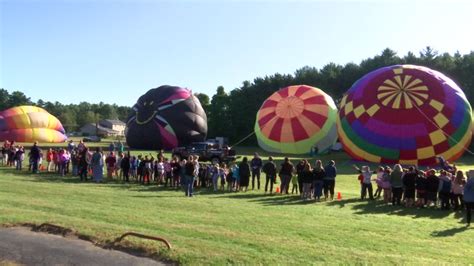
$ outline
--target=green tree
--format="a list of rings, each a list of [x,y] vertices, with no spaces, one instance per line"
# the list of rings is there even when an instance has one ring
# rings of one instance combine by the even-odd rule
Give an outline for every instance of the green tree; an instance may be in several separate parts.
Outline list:
[[[69,132],[75,131],[78,127],[76,119],[76,115],[73,111],[69,109],[65,109],[58,117],[66,131]]]
[[[209,115],[210,101],[210,99],[208,95],[203,93],[194,93],[195,97],[200,101],[201,105],[203,108],[207,116]]]
[[[8,102],[9,107],[13,107],[23,105],[31,105],[32,103],[29,97],[26,96],[23,92],[17,91],[13,91],[10,95]]]
[[[10,95],[8,91],[2,88],[0,90],[0,111],[7,109],[10,107],[9,103],[10,99]]]
[[[230,133],[231,127],[231,122],[229,116],[229,97],[224,88],[225,87],[219,86],[215,95],[213,96],[209,106],[208,123],[208,136],[211,137],[224,136],[228,137]]]

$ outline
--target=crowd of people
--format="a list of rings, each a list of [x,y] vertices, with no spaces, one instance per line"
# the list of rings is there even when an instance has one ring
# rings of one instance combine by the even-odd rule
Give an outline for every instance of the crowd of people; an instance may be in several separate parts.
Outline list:
[[[210,164],[199,162],[199,156],[192,155],[187,158],[165,158],[163,152],[159,152],[155,158],[152,154],[133,156],[128,152],[124,152],[123,144],[110,144],[108,151],[102,151],[99,147],[92,151],[81,141],[76,145],[71,140],[65,148],[49,149],[44,153],[35,142],[26,155],[25,148],[9,141],[5,141],[2,147],[1,164],[22,170],[24,158],[28,158],[28,170],[37,173],[41,170],[58,173],[63,176],[69,174],[76,176],[82,181],[92,180],[96,182],[102,182],[104,177],[128,182],[132,181],[144,184],[156,184],[184,190],[186,196],[192,197],[196,187],[213,191],[246,192],[251,184],[251,190],[263,189],[265,193],[298,194],[304,200],[334,200],[337,171],[334,160],[329,161],[325,166],[321,160],[315,160],[314,165],[304,158],[294,165],[287,156],[278,167],[271,156],[265,163],[256,152],[250,162],[246,156],[240,163],[220,164]],[[404,169],[400,164],[393,165],[393,169],[387,166],[381,166],[373,172],[369,166],[358,167],[354,165],[354,168],[359,175],[361,200],[383,197],[383,201],[388,204],[422,208],[437,206],[443,210],[466,210],[466,220],[469,225],[471,221],[471,212],[474,208],[474,177],[467,180],[464,172],[457,170],[455,165],[450,165],[440,156],[439,171],[435,169],[427,169],[423,171],[413,166]],[[261,172],[265,173],[265,184],[261,183]],[[278,176],[280,180],[280,187],[275,186]],[[373,181],[376,185],[375,194],[373,190]]]
[[[371,171],[370,166],[364,166],[360,168],[354,165],[354,169],[359,173],[358,179],[361,185],[360,196],[362,200],[366,199],[368,194],[370,200],[383,196],[384,203],[390,203],[394,206],[416,207],[419,208],[432,207],[439,208],[446,211],[451,210],[457,211],[466,210],[466,219],[467,225],[470,225],[471,219],[471,211],[474,210],[474,171],[466,173],[457,169],[455,165],[451,165],[441,157],[439,157],[439,169],[429,168],[423,171],[414,166],[404,168],[399,164],[395,164],[393,169],[388,166],[380,166],[376,171]],[[374,181],[377,187],[374,195],[372,183]],[[470,178],[466,180],[466,175]]]

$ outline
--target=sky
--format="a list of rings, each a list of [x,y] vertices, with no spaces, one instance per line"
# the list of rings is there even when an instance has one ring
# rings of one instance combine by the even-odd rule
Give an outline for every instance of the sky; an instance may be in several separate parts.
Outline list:
[[[150,89],[166,84],[184,87],[212,96],[221,84],[228,91],[240,87],[243,81],[277,73],[291,74],[303,66],[321,67],[330,62],[345,64],[351,62],[358,63],[365,58],[372,57],[388,47],[396,51],[400,57],[409,51],[418,52],[429,46],[442,53],[468,53],[474,50],[474,1],[302,1],[244,1],[190,0],[186,1],[116,0],[59,0],[55,1],[27,0],[0,0],[0,88],[22,91],[33,100],[58,101],[65,104],[85,101],[93,103],[101,102],[132,106],[141,95]]]

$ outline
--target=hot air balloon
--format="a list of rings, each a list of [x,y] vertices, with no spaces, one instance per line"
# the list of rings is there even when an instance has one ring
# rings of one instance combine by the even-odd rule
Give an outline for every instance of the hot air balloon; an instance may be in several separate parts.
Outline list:
[[[378,69],[366,75],[356,82],[342,99],[337,121],[338,125],[338,134],[346,152],[356,159],[365,160],[378,163],[398,163],[410,165],[433,165],[437,163],[437,157],[441,156],[449,161],[453,161],[460,157],[471,141],[471,107],[461,89],[450,79],[441,73],[422,66],[408,65],[395,65]]]
[[[174,86],[165,85],[150,90],[139,98],[127,120],[126,140],[130,147],[140,149],[171,149],[181,145],[185,145],[192,142],[205,140],[207,133],[207,117],[198,99],[194,96],[190,90]]]
[[[65,134],[65,131],[60,121],[55,117],[42,108],[34,106],[18,106],[0,112],[0,141],[9,140],[20,142],[32,142],[36,141],[43,142],[64,142],[67,138]]]
[[[324,153],[330,149],[337,139],[336,121],[337,111],[336,106],[332,98],[318,88],[304,85],[296,85],[283,88],[273,94],[263,103],[256,116],[255,131],[259,146],[266,151],[282,153],[299,154],[310,153],[313,148],[317,148],[318,153]]]

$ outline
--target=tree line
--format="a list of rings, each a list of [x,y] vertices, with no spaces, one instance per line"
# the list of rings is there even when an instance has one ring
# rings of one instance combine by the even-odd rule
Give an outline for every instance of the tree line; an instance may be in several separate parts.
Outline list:
[[[397,64],[412,64],[425,66],[439,71],[451,78],[463,89],[470,103],[474,102],[474,51],[463,55],[458,52],[452,55],[448,53],[439,53],[430,47],[427,47],[417,54],[410,52],[400,58],[393,50],[386,48],[379,55],[363,60],[358,64],[352,62],[344,65],[329,63],[319,69],[311,66],[306,66],[296,70],[294,74],[282,74],[278,73],[268,76],[256,78],[252,81],[243,81],[242,85],[227,92],[223,86],[219,86],[212,97],[202,93],[194,94],[200,101],[208,117],[209,137],[223,136],[228,137],[231,145],[253,132],[257,112],[264,100],[277,90],[290,85],[304,84],[320,88],[332,97],[338,103],[346,91],[351,87],[353,83],[366,74],[381,67]],[[19,90],[11,93],[4,89],[0,89],[0,110],[24,104],[32,104],[42,107],[60,119],[67,131],[74,131],[88,123],[94,123],[102,119],[118,119],[125,121],[132,107],[104,103],[94,104],[85,102],[64,105],[58,102],[46,102],[40,99],[36,103]],[[256,144],[256,138],[252,136],[242,144],[252,145]]]
[[[384,49],[381,53],[373,57],[363,60],[358,64],[350,62],[344,65],[329,63],[320,68],[306,66],[296,70],[294,74],[276,74],[268,76],[255,78],[253,82],[243,81],[242,86],[227,93],[223,87],[218,87],[216,93],[212,98],[209,104],[205,106],[208,116],[209,136],[228,136],[232,144],[242,139],[254,130],[257,111],[266,98],[279,89],[287,86],[304,84],[320,88],[332,97],[338,104],[346,91],[351,87],[353,83],[368,73],[381,67],[399,64],[411,64],[425,66],[443,73],[454,80],[464,91],[471,105],[474,101],[474,51],[462,55],[458,52],[452,55],[448,53],[441,54],[430,47],[426,47],[416,55],[412,52],[408,52],[405,56],[401,57],[394,51],[388,48]],[[256,138],[253,136],[242,144],[256,145]]]
[[[71,132],[79,130],[80,127],[90,123],[96,123],[102,119],[118,119],[124,121],[126,121],[128,115],[131,110],[131,107],[125,106],[119,106],[115,104],[109,104],[101,102],[97,104],[95,103],[81,102],[78,104],[63,104],[59,102],[54,102],[44,101],[40,99],[36,102],[32,101],[27,95],[20,91],[14,91],[10,93],[5,89],[0,89],[0,110],[4,110],[13,107],[23,105],[35,105],[43,108],[60,120],[67,132]]]

